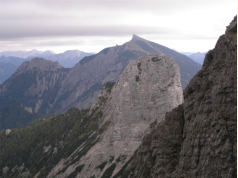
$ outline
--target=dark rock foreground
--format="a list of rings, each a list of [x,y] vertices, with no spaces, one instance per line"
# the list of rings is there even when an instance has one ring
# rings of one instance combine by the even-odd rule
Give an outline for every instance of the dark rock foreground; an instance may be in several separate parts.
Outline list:
[[[138,152],[130,165],[130,178],[163,177],[227,177],[225,178],[237,177],[237,24],[236,16],[227,28],[226,33],[219,38],[215,48],[207,53],[202,69],[197,73],[184,90],[184,103],[171,112],[166,114],[165,121],[159,124],[156,129],[146,136],[144,138]]]

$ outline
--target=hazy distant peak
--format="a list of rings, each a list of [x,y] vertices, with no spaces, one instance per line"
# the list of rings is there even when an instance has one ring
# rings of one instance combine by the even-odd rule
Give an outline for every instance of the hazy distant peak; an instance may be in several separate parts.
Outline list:
[[[41,54],[48,55],[54,54],[56,53],[50,50],[47,50],[45,51]]]
[[[63,53],[57,54],[59,55],[63,55],[65,57],[69,58],[73,58],[78,57],[85,53],[85,52],[78,50],[68,50]]]
[[[33,49],[33,50],[25,52],[24,55],[24,57],[33,56],[31,55],[41,54],[42,52],[35,49]]]
[[[79,50],[68,50],[63,53],[70,52],[83,52]]]

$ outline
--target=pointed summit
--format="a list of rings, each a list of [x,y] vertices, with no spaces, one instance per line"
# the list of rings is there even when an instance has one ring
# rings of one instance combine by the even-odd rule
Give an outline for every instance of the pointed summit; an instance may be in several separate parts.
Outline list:
[[[134,34],[133,34],[131,42],[132,41],[139,41],[137,40],[143,41],[141,40],[146,41],[148,41],[144,39]]]

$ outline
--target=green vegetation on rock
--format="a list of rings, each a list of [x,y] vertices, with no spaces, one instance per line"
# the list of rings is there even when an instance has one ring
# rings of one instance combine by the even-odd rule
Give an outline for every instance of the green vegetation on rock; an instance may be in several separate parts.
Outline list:
[[[23,128],[27,126],[33,122],[40,119],[47,119],[54,115],[48,114],[49,115],[44,115],[37,113],[31,113],[27,111],[24,108],[20,102],[17,102],[17,103],[0,108],[0,131],[8,129],[19,128]]]
[[[107,82],[104,86],[107,90],[107,92],[111,93],[111,89],[112,89],[116,82]]]
[[[62,174],[69,166],[73,164],[86,154],[89,149],[98,141],[97,137],[101,130],[100,130],[98,121],[103,115],[99,108],[95,108],[89,116],[89,109],[83,109],[71,108],[66,113],[58,115],[47,120],[42,120],[22,129],[12,129],[8,135],[5,131],[0,132],[0,176],[11,177],[20,177],[25,172],[29,171],[30,178],[39,173],[39,177],[46,177],[52,169],[61,159],[70,157],[71,158],[61,171]],[[84,167],[80,166],[72,173],[71,177],[76,176],[79,171]],[[84,143],[80,152],[73,152],[77,148],[83,144]],[[101,129],[104,130],[110,123],[106,122]],[[3,174],[3,168],[8,167],[8,171]]]

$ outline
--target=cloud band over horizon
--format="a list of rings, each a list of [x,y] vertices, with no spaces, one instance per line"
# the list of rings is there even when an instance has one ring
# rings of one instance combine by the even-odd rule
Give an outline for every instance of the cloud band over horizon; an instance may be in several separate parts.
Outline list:
[[[194,50],[199,51],[207,50],[216,42],[217,38],[225,32],[225,28],[231,21],[236,14],[237,4],[236,0],[204,0],[196,1],[180,0],[182,1],[170,0],[166,1],[160,0],[143,0],[139,1],[131,0],[124,1],[110,0],[97,0],[81,1],[63,0],[59,1],[51,0],[37,0],[27,1],[5,0],[0,2],[0,26],[3,27],[0,31],[0,50],[29,49],[37,48],[42,49],[52,49],[60,51],[71,49],[77,49],[97,52],[102,48],[124,42],[131,38],[132,34],[136,34],[144,38],[181,51],[185,50],[188,51]],[[192,44],[186,44],[189,39]],[[202,41],[207,44],[202,45]]]

